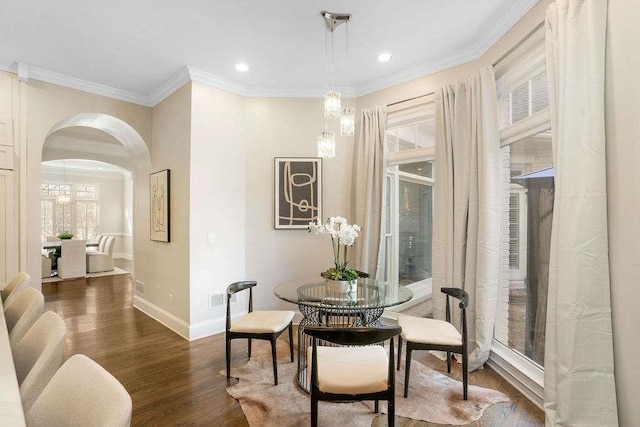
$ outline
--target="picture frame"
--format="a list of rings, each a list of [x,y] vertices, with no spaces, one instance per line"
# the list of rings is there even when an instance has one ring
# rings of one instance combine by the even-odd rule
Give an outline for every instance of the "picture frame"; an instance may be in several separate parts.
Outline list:
[[[155,172],[150,174],[149,181],[150,211],[150,241],[170,242],[170,169]]]
[[[311,157],[276,157],[274,161],[274,229],[307,229],[310,221],[322,220],[323,197],[322,192],[322,159]]]

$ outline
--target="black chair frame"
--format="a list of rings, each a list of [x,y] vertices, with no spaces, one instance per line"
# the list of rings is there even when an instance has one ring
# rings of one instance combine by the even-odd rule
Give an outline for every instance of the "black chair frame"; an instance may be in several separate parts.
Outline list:
[[[353,401],[364,401],[371,400],[375,401],[375,413],[379,412],[379,400],[386,400],[388,404],[388,426],[393,427],[395,419],[395,381],[394,344],[393,337],[400,334],[401,330],[400,326],[366,327],[336,327],[338,328],[309,326],[305,328],[305,334],[312,336],[311,388],[310,394],[311,400],[311,425],[315,427],[318,425],[318,401],[348,402]],[[329,393],[320,391],[318,387],[317,344],[317,339],[344,346],[359,346],[375,344],[390,340],[390,349],[388,375],[388,389],[383,391],[358,395]]]
[[[406,342],[405,373],[404,398],[408,397],[408,390],[411,362],[411,354],[413,350],[430,350],[443,351],[447,353],[447,372],[451,373],[451,362],[453,353],[461,354],[462,358],[463,396],[464,401],[468,399],[468,360],[467,337],[466,310],[469,300],[467,292],[459,288],[441,288],[441,292],[446,293],[446,321],[451,323],[451,310],[450,297],[458,299],[461,319],[461,327],[462,345],[442,345],[418,343],[409,341]],[[400,364],[402,349],[402,338],[400,335],[398,346],[398,369],[400,368]]]
[[[241,281],[230,284],[227,288],[226,327],[225,341],[226,339],[226,370],[227,378],[230,378],[231,340],[239,338],[248,339],[248,357],[251,359],[252,339],[267,340],[271,342],[274,378],[274,384],[278,385],[276,344],[276,339],[288,328],[289,336],[290,353],[291,363],[294,359],[292,325],[292,320],[286,328],[276,332],[258,333],[234,332],[230,331],[231,325],[231,308],[230,301],[233,294],[244,290],[249,289],[249,294],[248,313],[253,312],[253,307],[252,288],[256,286],[257,281]]]

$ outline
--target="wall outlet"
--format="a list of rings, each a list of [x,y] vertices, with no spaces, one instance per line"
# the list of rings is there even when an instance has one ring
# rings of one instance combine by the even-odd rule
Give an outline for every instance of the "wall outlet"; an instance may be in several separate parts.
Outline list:
[[[140,295],[144,295],[145,289],[145,284],[142,282],[138,280],[136,280],[135,283],[135,293]]]
[[[170,292],[170,294],[168,294],[168,297],[169,305],[172,305],[173,303],[173,296]]]
[[[208,309],[211,310],[217,307],[224,305],[224,295],[222,294],[215,294],[209,293],[208,296]]]

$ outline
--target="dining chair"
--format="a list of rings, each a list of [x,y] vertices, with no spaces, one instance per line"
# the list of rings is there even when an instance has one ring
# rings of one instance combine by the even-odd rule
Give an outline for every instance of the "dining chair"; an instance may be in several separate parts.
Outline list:
[[[395,398],[394,337],[401,333],[401,328],[397,326],[369,327],[340,327],[336,328],[309,326],[305,328],[305,334],[312,336],[312,352],[307,366],[311,366],[310,378],[311,410],[311,426],[318,426],[318,401],[375,401],[375,413],[379,410],[378,402],[385,399],[388,403],[388,425],[392,427],[395,422]],[[348,347],[318,346],[319,340]],[[390,339],[389,356],[382,345],[371,345],[385,342]]]
[[[52,266],[52,260],[48,255],[44,256],[46,255],[41,255],[41,278],[45,279],[46,277],[47,279],[51,278]]]
[[[85,277],[86,273],[86,240],[63,240],[61,244],[61,257],[57,260],[58,277],[62,279]]]
[[[114,270],[114,263],[112,255],[115,238],[115,236],[107,236],[105,242],[106,242],[103,246],[103,251],[90,251],[86,252],[86,273],[94,273]]]
[[[468,393],[468,361],[466,311],[469,298],[467,292],[459,288],[442,288],[441,292],[446,293],[446,321],[441,320],[408,316],[398,316],[398,325],[402,327],[402,333],[399,338],[398,349],[398,370],[400,365],[402,346],[402,340],[406,341],[404,398],[408,397],[408,389],[410,373],[412,350],[434,350],[447,352],[447,372],[451,373],[451,361],[453,352],[462,355],[463,399],[467,401]],[[459,300],[461,332],[451,322],[451,304],[450,297]]]
[[[26,424],[31,427],[60,426],[100,426],[127,427],[131,424],[132,404],[130,395],[117,379],[96,362],[81,354],[77,354],[70,357],[56,372],[29,409],[25,409]]]
[[[19,342],[26,333],[41,315],[44,307],[44,297],[42,293],[30,287],[21,292],[4,307],[4,314],[9,334],[10,343],[12,346]]]
[[[26,412],[40,394],[61,364],[65,347],[66,326],[64,321],[56,312],[48,311],[43,313],[17,344],[12,346],[12,351],[20,392],[23,408]]]
[[[1,294],[2,302],[6,305],[9,298],[16,291],[15,297],[21,288],[22,288],[28,284],[30,280],[29,274],[23,272],[19,272],[13,276],[0,293]]]
[[[99,247],[102,240],[105,236],[101,235],[98,235],[92,239],[91,243],[98,246],[87,246],[86,250],[88,251],[86,252],[95,252],[99,250]]]
[[[289,333],[289,341],[291,362],[294,362],[293,347],[292,322],[294,315],[294,311],[253,311],[252,288],[256,286],[257,281],[239,281],[228,286],[226,291],[227,299],[226,322],[226,368],[227,378],[230,378],[231,339],[244,338],[248,339],[248,357],[251,358],[251,339],[267,340],[271,342],[272,355],[273,361],[274,383],[278,385],[276,346],[276,340],[287,328]],[[248,313],[238,321],[232,324],[231,319],[231,297],[238,292],[249,289]]]

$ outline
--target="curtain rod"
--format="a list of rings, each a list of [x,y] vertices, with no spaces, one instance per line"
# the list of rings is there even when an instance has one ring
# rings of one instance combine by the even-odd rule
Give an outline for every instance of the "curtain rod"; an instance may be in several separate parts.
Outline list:
[[[544,26],[545,22],[544,20],[534,28],[528,33],[519,41],[495,61],[491,65],[495,67],[497,65],[507,57],[515,50],[519,47],[533,35],[537,31]]]
[[[388,107],[418,99],[429,96],[433,95],[436,93],[433,91],[428,93],[410,98],[399,101],[393,103],[387,104],[387,108]]]

